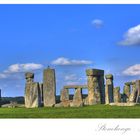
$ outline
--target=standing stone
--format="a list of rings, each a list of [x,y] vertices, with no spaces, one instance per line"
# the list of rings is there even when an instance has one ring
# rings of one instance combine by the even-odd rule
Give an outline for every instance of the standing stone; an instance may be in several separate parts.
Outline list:
[[[82,93],[82,89],[81,88],[77,88],[76,87],[75,92],[73,99],[72,106],[75,107],[82,107],[83,105]]]
[[[60,99],[61,102],[68,101],[69,101],[69,94],[68,89],[65,89],[65,88],[61,90],[61,94]]]
[[[105,75],[104,74],[104,71],[103,70],[93,69],[89,69],[87,70],[86,71],[86,72],[88,80],[87,84],[88,88],[88,104],[91,105],[96,104],[100,104],[101,102],[101,98],[104,97],[100,95],[105,93],[100,93],[103,91],[100,86],[101,86],[101,79],[100,81],[101,76]],[[102,85],[104,85],[103,83],[102,81]]]
[[[104,104],[105,104],[105,84],[104,77],[104,73],[100,76],[99,77],[99,84],[101,96],[101,103]]]
[[[128,83],[125,83],[124,89],[124,93],[127,97],[128,99],[130,95],[130,87],[131,83],[130,82],[126,82]]]
[[[41,105],[41,101],[40,92],[39,83],[32,82],[34,81],[34,74],[32,73],[27,73],[25,74],[26,80],[25,95],[25,107],[28,108],[40,107]]]
[[[118,103],[121,102],[120,87],[116,87],[115,89],[114,87],[114,103]]]
[[[106,80],[106,85],[105,92],[105,96],[106,104],[112,103],[113,101],[113,87],[114,89],[113,81],[113,75],[111,74],[109,74],[105,76]]]
[[[60,99],[61,103],[61,106],[66,107],[70,107],[69,93],[69,90],[65,88],[64,87],[61,91],[61,95]]]
[[[53,69],[48,68],[44,70],[43,81],[43,90],[44,104],[45,107],[53,107],[56,103],[56,85],[55,74],[55,70]]]
[[[31,108],[40,107],[41,105],[41,96],[39,84],[38,82],[33,82],[32,84],[30,93],[31,97]]]
[[[25,92],[25,106],[26,108],[30,108],[31,106],[31,92],[32,84],[34,80],[34,74],[33,73],[29,73],[29,72],[25,74],[26,81]]]
[[[132,92],[129,97],[129,102],[131,103],[135,103],[136,102],[137,92],[136,86],[136,82],[132,82]]]

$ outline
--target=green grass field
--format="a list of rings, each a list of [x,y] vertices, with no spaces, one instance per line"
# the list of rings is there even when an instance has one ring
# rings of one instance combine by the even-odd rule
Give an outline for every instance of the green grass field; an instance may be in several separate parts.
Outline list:
[[[131,107],[125,107],[111,106],[99,105],[95,105],[93,106],[87,106],[79,108],[36,108],[32,109],[20,108],[0,108],[0,118],[140,118],[140,105],[135,106]]]

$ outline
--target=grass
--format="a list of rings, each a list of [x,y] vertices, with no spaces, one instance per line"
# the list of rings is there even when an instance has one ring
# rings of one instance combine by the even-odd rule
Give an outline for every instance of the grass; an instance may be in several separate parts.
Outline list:
[[[0,108],[0,118],[140,118],[140,105],[138,105],[130,107],[123,107],[104,105],[96,105],[92,106],[88,106],[77,108],[35,108],[31,109],[21,108]]]

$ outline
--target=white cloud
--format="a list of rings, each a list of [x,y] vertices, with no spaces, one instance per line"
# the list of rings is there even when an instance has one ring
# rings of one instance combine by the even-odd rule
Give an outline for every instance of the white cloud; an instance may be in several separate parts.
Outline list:
[[[43,65],[41,64],[29,63],[25,63],[27,64],[14,64],[9,66],[8,69],[3,72],[8,73],[12,73],[25,72],[29,71],[36,70],[43,68]]]
[[[140,45],[140,24],[136,26],[129,29],[128,30],[124,35],[124,41],[123,39],[120,43],[119,41],[119,44],[125,46]]]
[[[99,28],[103,26],[103,21],[99,19],[95,19],[92,21],[92,25],[97,28]]]
[[[136,76],[140,75],[140,64],[136,64],[134,65],[129,67],[125,70],[123,72],[124,75],[132,76]]]
[[[83,60],[71,60],[67,58],[61,57],[59,58],[55,59],[57,60],[52,61],[52,64],[55,65],[87,65],[93,63],[91,61]]]
[[[7,69],[0,73],[0,79],[5,79],[11,76],[13,76],[14,79],[16,76],[17,80],[19,77],[20,76],[16,74],[20,73],[30,71],[38,70],[44,67],[43,66],[42,64],[29,63],[25,63],[27,64],[16,64],[10,65]]]

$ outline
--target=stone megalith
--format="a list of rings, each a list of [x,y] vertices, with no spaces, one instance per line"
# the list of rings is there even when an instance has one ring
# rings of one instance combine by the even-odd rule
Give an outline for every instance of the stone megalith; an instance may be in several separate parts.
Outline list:
[[[101,101],[102,104],[105,104],[105,83],[104,76],[104,72],[102,72],[102,73],[99,77],[99,85],[100,89]]]
[[[33,73],[29,73],[29,72],[25,74],[26,79],[25,94],[25,107],[28,108],[40,107],[41,105],[41,101],[40,92],[39,83],[35,83],[34,80],[34,75]]]
[[[105,100],[101,98],[104,98],[104,93],[103,89],[105,89],[101,87],[101,85],[104,86],[103,82],[104,82],[103,80],[104,72],[103,70],[93,69],[87,69],[86,71],[88,82],[87,81],[88,91],[88,104],[91,105],[96,104],[100,104]]]
[[[109,74],[105,76],[106,80],[105,93],[105,98],[106,104],[112,103],[113,101],[113,87],[114,89],[113,80],[113,75],[111,74]]]
[[[61,105],[60,106],[66,107],[70,107],[69,93],[69,90],[65,88],[64,87],[61,91],[60,102],[61,100]]]
[[[47,107],[53,107],[56,103],[56,83],[55,74],[55,70],[50,68],[48,68],[44,70],[43,79],[43,92],[44,106]]]
[[[73,101],[71,105],[73,107],[82,107],[83,105],[82,93],[82,89],[80,88],[76,88],[75,91],[74,98],[73,96]]]
[[[114,103],[118,103],[121,102],[120,87],[115,87],[114,90]]]
[[[41,107],[41,96],[39,84],[38,82],[33,82],[31,88],[31,108],[40,107]]]
[[[124,93],[127,97],[128,99],[130,95],[130,91],[131,87],[130,89],[131,83],[132,82],[128,82],[126,83],[125,84],[124,89]]]
[[[135,103],[136,102],[137,92],[136,86],[136,82],[132,82],[132,92],[129,97],[129,102],[131,103]]]
[[[33,73],[29,73],[29,72],[25,74],[26,81],[25,92],[25,106],[26,108],[30,108],[31,106],[31,94],[32,84],[34,80],[34,74]]]
[[[68,89],[63,88],[61,91],[60,101],[62,102],[67,101],[69,101],[69,94]]]

